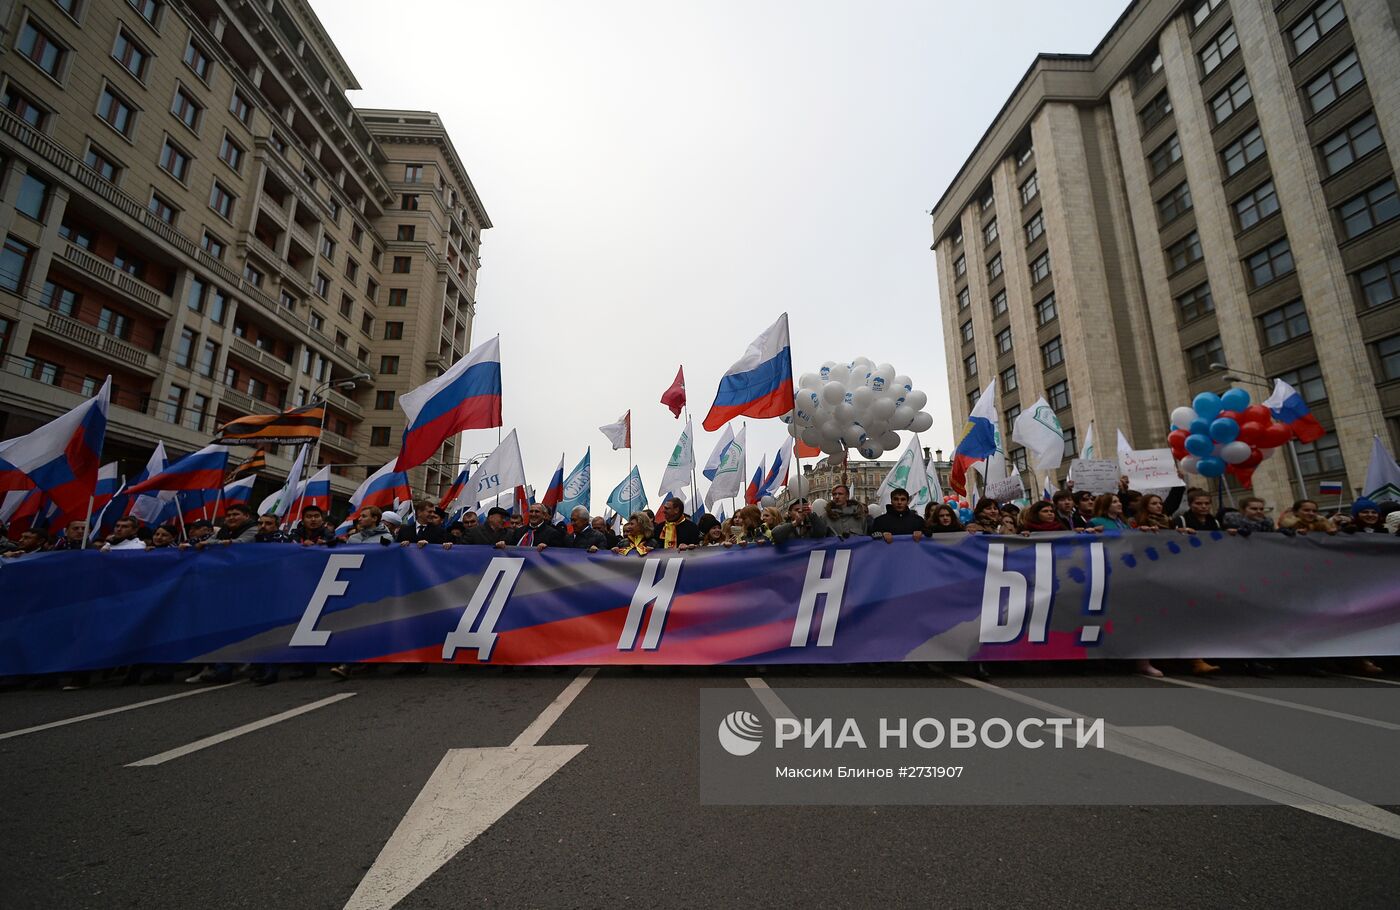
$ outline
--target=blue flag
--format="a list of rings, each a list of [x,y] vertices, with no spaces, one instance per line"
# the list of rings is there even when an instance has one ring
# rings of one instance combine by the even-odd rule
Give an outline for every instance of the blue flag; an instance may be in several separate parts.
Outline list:
[[[567,521],[573,509],[580,506],[591,511],[591,447],[565,480],[563,486],[563,498],[557,506],[557,514]]]
[[[607,505],[624,518],[646,507],[646,498],[638,467],[634,467],[628,477],[614,489],[607,500]]]

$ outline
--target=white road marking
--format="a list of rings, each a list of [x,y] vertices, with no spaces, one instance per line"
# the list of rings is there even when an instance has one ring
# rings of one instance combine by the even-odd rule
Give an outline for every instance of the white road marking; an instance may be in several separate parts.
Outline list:
[[[1105,748],[1116,754],[1252,795],[1391,838],[1400,840],[1400,817],[1355,798],[1229,749],[1175,727],[1161,726],[1116,727],[1106,723]],[[949,674],[953,679],[1015,701],[1066,717],[1081,718],[1082,714],[1008,689],[960,675]]]
[[[746,679],[747,683],[767,711],[775,720],[779,718],[795,718],[794,714],[762,678],[755,677]]]
[[[346,904],[344,910],[386,910],[393,907],[583,750],[585,745],[538,745],[539,741],[598,672],[596,667],[583,670],[507,747],[449,749]]]
[[[125,767],[143,767],[156,766],[281,722],[355,696],[355,692],[339,693],[339,694],[286,711],[228,730],[129,764]]]
[[[1238,689],[1210,685],[1191,681],[1163,677],[1155,678],[1157,682],[1215,692],[1220,694],[1296,710],[1393,731],[1400,731],[1400,724],[1375,719],[1319,707],[1260,695]]]
[[[1400,686],[1400,681],[1368,676],[1363,676],[1343,674],[1337,674],[1343,678],[1372,683],[1394,686]]]
[[[239,680],[228,683],[184,691],[174,694],[116,707],[26,728],[0,733],[0,740],[21,736],[116,714],[149,706],[218,690],[240,684],[247,680]]]

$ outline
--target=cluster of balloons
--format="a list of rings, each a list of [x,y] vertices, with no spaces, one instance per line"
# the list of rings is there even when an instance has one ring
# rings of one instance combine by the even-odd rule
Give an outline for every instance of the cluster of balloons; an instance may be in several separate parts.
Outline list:
[[[1288,425],[1275,421],[1269,409],[1262,404],[1251,404],[1248,390],[1236,387],[1221,394],[1203,392],[1195,396],[1191,406],[1178,407],[1171,414],[1172,432],[1167,436],[1174,455],[1184,471],[1214,479],[1228,473],[1247,484],[1254,469],[1278,447],[1287,443],[1294,434]]]
[[[973,519],[974,515],[969,502],[965,497],[948,496],[944,498],[943,502],[953,508],[957,513],[960,522],[965,525]]]
[[[865,458],[876,459],[901,445],[897,431],[925,432],[933,425],[932,416],[922,410],[928,401],[927,393],[914,389],[908,376],[900,374],[888,363],[876,364],[868,358],[860,357],[849,363],[825,362],[818,373],[805,373],[799,379],[793,411],[782,418],[793,437],[830,455],[838,455],[853,447]]]

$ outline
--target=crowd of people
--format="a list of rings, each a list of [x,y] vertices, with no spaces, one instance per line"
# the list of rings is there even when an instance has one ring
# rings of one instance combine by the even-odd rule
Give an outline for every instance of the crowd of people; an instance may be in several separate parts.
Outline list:
[[[892,490],[887,507],[874,509],[851,498],[848,486],[837,484],[819,512],[806,498],[794,499],[784,511],[775,506],[746,505],[724,521],[706,513],[694,521],[680,498],[665,499],[659,513],[646,508],[627,517],[618,533],[604,518],[578,506],[565,523],[543,504],[531,504],[525,516],[494,506],[481,515],[469,510],[449,524],[447,514],[430,500],[414,502],[410,518],[372,505],[361,510],[351,525],[336,533],[321,507],[307,505],[289,530],[277,515],[257,515],[245,504],[231,504],[219,525],[204,520],[147,528],[133,516],[120,517],[105,540],[89,540],[86,547],[100,553],[122,550],[197,550],[247,543],[316,547],[364,544],[449,550],[459,546],[566,548],[642,557],[655,550],[780,545],[792,540],[869,538],[891,544],[897,536],[922,541],[939,534],[1029,536],[1047,534],[1158,533],[1192,535],[1215,532],[1238,537],[1271,532],[1287,536],[1354,534],[1400,535],[1400,503],[1356,499],[1347,510],[1325,514],[1315,500],[1301,499],[1275,518],[1262,498],[1248,495],[1233,506],[1218,507],[1208,490],[1177,487],[1165,496],[1129,490],[1125,478],[1118,491],[1098,494],[1068,488],[1022,506],[982,498],[965,524],[953,504],[934,502],[917,514],[905,489]],[[85,522],[75,521],[53,538],[38,528],[25,529],[15,541],[0,532],[0,557],[13,560],[50,551],[82,549],[89,532]],[[206,667],[188,678],[188,682],[222,682],[232,678],[232,666]],[[127,681],[170,681],[170,669],[137,667],[130,670]],[[276,682],[276,665],[252,667],[254,682]],[[1200,659],[1190,662],[1192,672],[1205,676],[1221,668]],[[331,671],[341,679],[370,668],[339,665]],[[1134,665],[1141,674],[1160,676],[1161,671],[1144,659]],[[1376,664],[1364,659],[1352,669],[1367,673],[1383,672]],[[85,687],[89,674],[77,674],[67,688]],[[1257,662],[1245,662],[1245,669],[1255,673],[1268,668]],[[403,672],[422,672],[422,665],[408,665]],[[314,674],[314,667],[303,666],[299,675]]]

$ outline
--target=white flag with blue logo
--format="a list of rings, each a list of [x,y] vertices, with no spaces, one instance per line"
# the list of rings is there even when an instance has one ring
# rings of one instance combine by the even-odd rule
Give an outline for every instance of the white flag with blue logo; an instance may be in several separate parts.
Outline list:
[[[563,486],[563,498],[557,507],[557,514],[567,519],[575,508],[582,506],[591,513],[591,447],[582,459],[565,480]]]
[[[634,466],[627,478],[614,489],[607,500],[607,506],[622,516],[628,516],[645,508],[647,500],[638,468]]]

